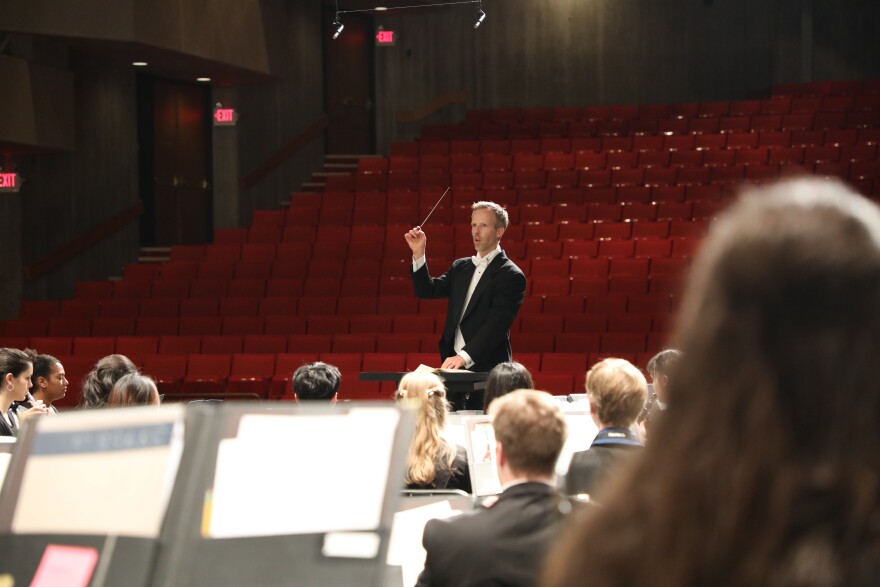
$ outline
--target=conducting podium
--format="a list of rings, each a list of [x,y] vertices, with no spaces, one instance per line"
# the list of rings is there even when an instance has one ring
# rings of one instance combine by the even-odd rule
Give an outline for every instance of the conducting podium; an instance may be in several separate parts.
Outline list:
[[[447,389],[447,398],[452,405],[454,411],[467,410],[482,410],[485,386],[485,382],[489,374],[485,372],[474,372],[459,370],[438,370],[432,371],[442,379]],[[399,386],[400,379],[409,372],[361,372],[359,379],[363,381],[390,381]]]

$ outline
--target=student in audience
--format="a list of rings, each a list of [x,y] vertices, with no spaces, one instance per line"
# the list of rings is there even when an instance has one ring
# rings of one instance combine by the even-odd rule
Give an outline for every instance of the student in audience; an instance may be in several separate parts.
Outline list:
[[[470,475],[465,450],[461,447],[451,446],[442,436],[446,423],[448,412],[445,388],[440,378],[432,373],[413,372],[402,376],[396,395],[398,401],[417,401],[419,410],[412,441],[407,455],[405,481],[406,489],[459,489],[471,493]]]
[[[144,405],[160,405],[160,398],[156,385],[153,379],[147,376],[136,373],[132,373],[123,376],[115,383],[108,398],[108,407],[114,407]]]
[[[493,401],[490,410],[495,431],[498,475],[504,489],[494,502],[474,511],[450,519],[429,521],[424,529],[423,544],[427,553],[425,567],[418,580],[417,587],[466,587],[489,586],[523,587],[536,585],[544,557],[557,532],[561,517],[558,494],[555,489],[554,468],[568,433],[563,413],[549,394],[532,390],[517,390]]]
[[[79,407],[90,408],[97,408],[106,406],[108,397],[115,383],[125,375],[138,373],[138,369],[130,359],[121,354],[113,354],[100,359],[90,373],[85,377],[82,387],[82,401]]]
[[[619,467],[642,451],[642,444],[631,428],[645,405],[647,394],[647,384],[645,378],[639,370],[625,359],[607,358],[594,365],[586,375],[585,388],[590,403],[590,414],[599,431],[588,450],[574,453],[565,480],[566,491],[569,495],[582,494],[595,495],[596,487],[614,476]]]
[[[880,400],[876,380],[880,343],[880,209],[837,182],[803,179],[756,189],[729,209],[713,227],[696,260],[682,307],[678,337],[683,356],[668,387],[669,407],[655,429],[645,457],[614,486],[604,507],[591,512],[561,540],[548,570],[545,587],[578,585],[680,587],[786,586],[845,587],[880,585],[880,494],[878,476],[880,469]]]
[[[23,408],[27,409],[36,405],[36,400],[41,400],[47,408],[49,413],[58,413],[57,409],[53,406],[53,402],[64,397],[69,384],[63,366],[58,359],[50,355],[41,354],[36,356],[33,363],[33,372],[31,378],[32,386],[27,398],[18,404]]]
[[[337,367],[323,362],[318,361],[300,366],[295,372],[292,379],[292,387],[296,402],[313,400],[328,401],[336,404],[339,386],[341,382],[341,375]]]
[[[653,356],[646,365],[646,369],[651,376],[653,393],[656,396],[654,405],[660,410],[665,410],[668,404],[668,399],[666,390],[668,385],[670,373],[681,357],[681,351],[674,349],[665,349]]]
[[[515,361],[509,361],[498,364],[491,370],[486,381],[483,411],[488,414],[488,408],[492,401],[499,397],[517,389],[534,389],[533,377],[525,366]]]
[[[29,350],[24,351],[11,348],[0,348],[0,404],[0,436],[17,436],[19,426],[17,420],[10,412],[10,407],[14,401],[21,401],[25,399],[32,384],[30,379],[36,354]],[[34,406],[20,412],[19,416],[22,421],[33,416],[45,414],[47,409],[41,401],[37,400]]]
[[[646,443],[651,425],[657,421],[666,409],[668,404],[666,392],[671,372],[681,356],[681,352],[675,349],[665,349],[656,354],[648,361],[646,368],[652,379],[652,383],[648,398],[638,420],[638,431],[641,442]]]

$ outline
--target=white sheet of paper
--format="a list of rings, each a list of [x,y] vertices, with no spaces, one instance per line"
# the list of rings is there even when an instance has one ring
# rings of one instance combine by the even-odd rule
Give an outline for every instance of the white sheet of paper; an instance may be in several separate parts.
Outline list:
[[[12,525],[13,533],[109,534],[153,538],[158,536],[177,473],[183,444],[183,422],[184,410],[182,406],[145,407],[79,412],[39,419],[34,451],[27,459]],[[58,453],[53,449],[41,454],[37,449],[39,444],[54,435]],[[152,436],[150,430],[171,426],[170,438],[164,435]],[[159,442],[160,436],[168,441]]]
[[[325,535],[321,553],[326,557],[369,559],[376,558],[381,544],[380,535],[374,532],[332,532]]]
[[[435,503],[395,513],[390,538],[387,560],[387,566],[402,566],[403,585],[414,585],[424,565],[426,553],[422,545],[422,537],[426,523],[432,519],[443,519],[462,513],[453,509],[448,501],[442,501]]]
[[[11,453],[0,453],[0,487],[2,487],[11,458]]]
[[[555,467],[557,475],[566,475],[572,456],[575,452],[587,450],[598,433],[598,430],[588,411],[582,408],[578,410],[569,410],[565,415],[568,431],[568,436]]]
[[[398,408],[390,407],[386,409],[354,409],[346,414],[324,415],[249,415],[242,417],[238,437],[220,441],[214,482],[209,535],[218,538],[319,533],[376,529],[380,524],[393,443],[399,418]]]

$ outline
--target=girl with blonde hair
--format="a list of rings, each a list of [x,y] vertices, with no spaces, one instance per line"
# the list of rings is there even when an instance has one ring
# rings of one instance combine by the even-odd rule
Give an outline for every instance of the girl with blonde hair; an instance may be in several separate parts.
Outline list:
[[[398,401],[418,402],[419,409],[412,441],[407,455],[405,481],[407,489],[459,489],[471,493],[471,485],[466,455],[464,449],[450,445],[442,436],[445,427],[448,411],[445,388],[441,379],[433,373],[409,373],[401,379],[396,395]]]

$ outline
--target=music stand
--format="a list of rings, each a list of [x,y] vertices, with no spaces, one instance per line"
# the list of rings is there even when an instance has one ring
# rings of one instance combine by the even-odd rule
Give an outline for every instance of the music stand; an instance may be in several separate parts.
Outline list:
[[[444,371],[439,371],[434,372],[443,380],[447,389],[447,398],[452,405],[454,411],[467,410],[482,410],[485,385],[488,376],[488,372]],[[361,372],[359,381],[393,381],[395,385],[399,385],[401,378],[410,372]]]

